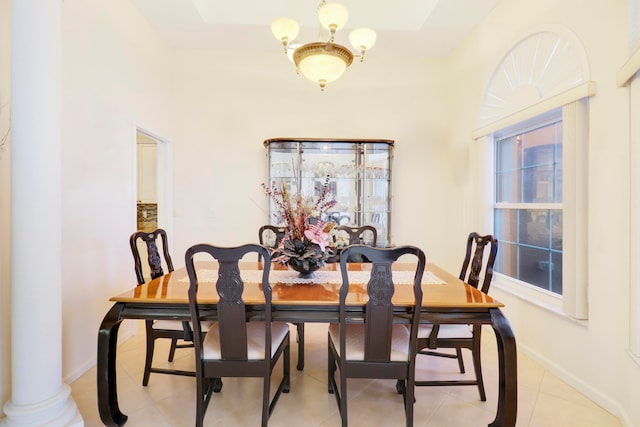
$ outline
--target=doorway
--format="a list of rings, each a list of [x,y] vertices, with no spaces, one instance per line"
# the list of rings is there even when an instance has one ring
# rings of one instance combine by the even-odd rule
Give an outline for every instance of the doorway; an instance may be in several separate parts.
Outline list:
[[[158,141],[147,134],[137,130],[136,135],[136,154],[137,176],[136,205],[137,229],[148,232],[158,228]]]
[[[135,128],[135,134],[136,142],[134,151],[136,174],[136,186],[134,190],[136,195],[136,221],[145,228],[163,228],[171,237],[172,225],[172,218],[171,165],[171,143],[167,140],[160,137],[142,128]]]
[[[162,227],[167,233],[171,242],[172,225],[169,210],[171,204],[170,183],[170,158],[169,153],[170,143],[143,129],[135,128],[135,179],[135,195],[136,229],[149,232]],[[142,259],[147,259],[146,244],[139,242],[138,250]],[[142,262],[143,277],[149,279],[150,273],[148,265]]]

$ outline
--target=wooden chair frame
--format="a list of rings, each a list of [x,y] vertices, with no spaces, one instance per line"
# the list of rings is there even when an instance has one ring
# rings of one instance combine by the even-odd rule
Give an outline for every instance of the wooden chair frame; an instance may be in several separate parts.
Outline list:
[[[418,337],[418,354],[457,359],[460,372],[465,373],[464,363],[461,350],[465,348],[471,351],[473,360],[475,379],[471,380],[416,380],[415,386],[456,386],[477,385],[481,401],[486,401],[486,396],[482,374],[481,361],[481,336],[482,324],[471,325],[471,337],[439,337],[440,330],[451,326],[434,324],[428,337]],[[459,278],[477,289],[480,285],[480,275],[484,268],[484,275],[480,289],[483,293],[488,293],[492,278],[494,265],[498,248],[498,241],[491,235],[482,236],[475,232],[471,232],[468,237],[465,256]],[[440,352],[435,349],[451,348],[455,350],[455,354]],[[485,249],[489,244],[489,252],[485,262],[483,262]]]
[[[340,225],[336,228],[339,231],[345,231],[349,236],[349,245],[361,244],[365,243],[361,239],[364,234],[368,231],[372,234],[372,241],[369,246],[375,247],[377,244],[377,229],[370,225],[365,225],[357,227],[356,226]]]
[[[174,358],[176,349],[193,347],[192,338],[192,332],[189,322],[181,322],[181,328],[165,329],[154,328],[153,320],[146,320],[145,324],[146,334],[146,350],[145,365],[143,377],[143,386],[147,386],[152,372],[157,373],[187,376],[194,376],[196,372],[174,369],[156,368],[152,366],[153,357],[155,346],[155,341],[162,338],[171,340],[168,362],[172,362]],[[169,251],[166,230],[158,228],[150,232],[137,231],[130,236],[130,246],[134,260],[134,269],[139,286],[145,282],[141,257],[137,245],[138,241],[142,241],[146,244],[148,264],[150,268],[151,279],[157,278],[165,274],[162,265],[162,260],[158,246],[158,237],[162,243],[162,252],[168,272],[175,271]],[[183,340],[184,344],[177,341]]]
[[[328,341],[328,390],[335,395],[341,416],[343,427],[347,427],[347,378],[370,378],[395,379],[404,384],[400,391],[403,396],[407,427],[413,426],[415,359],[417,344],[417,332],[422,299],[422,290],[421,283],[426,261],[424,253],[418,248],[411,246],[384,249],[361,245],[353,245],[344,250],[346,257],[341,257],[340,265],[343,283],[340,289],[339,328],[339,352],[329,332]],[[347,259],[351,253],[366,256],[372,263],[371,277],[367,285],[368,299],[364,314],[355,314],[348,310],[346,302],[349,286]],[[392,264],[402,255],[413,255],[418,259],[413,286],[415,301],[415,307],[410,310],[402,311],[393,306],[391,301],[395,288],[392,276]],[[409,325],[408,360],[404,361],[391,360],[391,354],[393,327],[398,324]],[[347,328],[356,324],[364,325],[364,356],[362,360],[351,360],[347,358]],[[338,369],[340,373],[339,386],[335,376]]]
[[[251,244],[226,248],[203,244],[197,244],[188,249],[185,254],[185,263],[190,282],[188,294],[194,337],[196,364],[197,401],[196,408],[196,427],[202,427],[205,413],[213,393],[222,390],[222,377],[263,377],[262,427],[266,427],[270,416],[281,394],[290,392],[290,352],[288,324],[286,333],[272,357],[272,336],[271,287],[269,283],[270,263],[270,252],[261,245]],[[199,284],[193,258],[199,254],[208,255],[218,261],[218,279],[215,285],[219,298],[215,312],[219,334],[221,354],[220,359],[205,359],[203,352],[204,332],[201,326],[201,321],[208,316],[212,316],[211,310],[203,308],[198,304],[197,295]],[[239,260],[249,253],[259,253],[265,260],[261,282],[265,300],[264,310],[259,319],[252,319],[248,317],[242,297],[244,286],[238,264]],[[264,323],[264,356],[260,359],[248,359],[247,321],[258,320]],[[272,400],[270,400],[270,388],[271,376],[274,366],[283,355],[283,376]]]
[[[265,231],[271,231],[275,236],[275,240],[274,244],[271,248],[277,247],[285,236],[286,228],[284,227],[272,225],[267,224],[260,227],[259,230],[259,241],[260,245],[265,245]],[[258,257],[258,261],[261,261],[262,257],[260,254]]]
[[[268,230],[272,231],[275,235],[274,247],[277,247],[285,236],[286,229],[284,227],[271,225],[262,225],[259,230],[259,243],[264,246],[265,242],[265,237],[264,232]],[[304,370],[304,359],[305,355],[304,348],[305,335],[304,330],[304,323],[295,323],[297,335],[298,349],[298,355],[297,370]],[[259,255],[258,260],[260,262],[263,256]]]

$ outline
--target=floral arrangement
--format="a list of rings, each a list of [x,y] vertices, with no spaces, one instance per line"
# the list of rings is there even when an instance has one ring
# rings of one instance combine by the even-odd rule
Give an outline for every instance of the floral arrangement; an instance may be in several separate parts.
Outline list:
[[[315,200],[311,197],[306,197],[299,193],[293,194],[287,191],[284,185],[279,188],[274,181],[270,187],[262,184],[265,194],[273,200],[277,209],[276,220],[286,228],[285,235],[278,247],[272,250],[273,261],[290,266],[300,272],[311,272],[323,266],[325,261],[334,255],[332,232],[335,223],[322,221],[323,215],[336,204],[329,190],[330,177],[327,175],[318,195]]]

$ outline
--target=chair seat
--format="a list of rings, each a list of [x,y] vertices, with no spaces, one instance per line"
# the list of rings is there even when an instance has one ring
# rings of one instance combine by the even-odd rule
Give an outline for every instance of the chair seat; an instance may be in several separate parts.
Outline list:
[[[153,323],[153,329],[172,330],[178,331],[183,330],[183,326],[182,321],[174,320],[155,320]]]
[[[464,324],[442,324],[439,326],[438,337],[440,339],[449,339],[454,338],[469,339],[473,336],[471,326]],[[418,331],[418,339],[429,338],[434,326],[430,324],[420,324]]]
[[[405,362],[409,360],[409,351],[410,335],[409,330],[406,325],[394,324],[392,328],[392,338],[390,360],[395,361]],[[358,324],[348,324],[346,332],[347,360],[364,360],[364,346],[365,326]],[[334,344],[336,350],[340,355],[340,328],[339,324],[332,323],[329,327],[329,335]]]
[[[247,332],[247,360],[264,360],[264,347],[265,327],[264,322],[249,322],[246,324]],[[204,339],[203,344],[203,358],[206,360],[216,360],[221,359],[221,355],[219,333],[219,324],[213,321]],[[272,338],[271,347],[271,357],[273,357],[279,346],[286,337],[289,330],[289,324],[281,322],[271,322],[271,329]]]

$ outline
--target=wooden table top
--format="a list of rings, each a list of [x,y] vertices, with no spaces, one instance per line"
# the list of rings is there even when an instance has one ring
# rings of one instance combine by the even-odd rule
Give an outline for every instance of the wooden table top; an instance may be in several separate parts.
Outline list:
[[[465,283],[436,265],[429,263],[426,268],[425,277],[429,271],[443,282],[439,284],[423,283],[423,308],[502,308],[503,304],[477,289]],[[339,302],[339,286],[340,268],[339,263],[325,264],[322,271],[331,272],[337,276],[329,282],[295,283],[273,282],[274,271],[288,270],[286,266],[272,264],[272,305],[315,306],[337,306]],[[138,303],[188,304],[188,294],[189,282],[186,268],[179,268],[173,272],[136,287],[111,298],[113,302]],[[202,276],[216,268],[215,262],[196,262],[197,271],[203,273],[199,276],[200,286],[198,292],[198,304],[215,304],[218,300],[213,281],[208,280],[203,284]],[[243,277],[245,288],[243,295],[246,304],[260,304],[265,301],[258,282]],[[392,302],[398,306],[414,306],[412,284],[396,284],[396,289]],[[367,300],[366,283],[350,283],[350,291],[346,302],[350,305],[363,305]],[[262,263],[254,262],[241,262],[241,274],[262,269]],[[372,265],[368,263],[353,263],[348,265],[350,271],[369,271]],[[416,264],[402,263],[394,263],[393,268],[398,271],[413,271]]]

